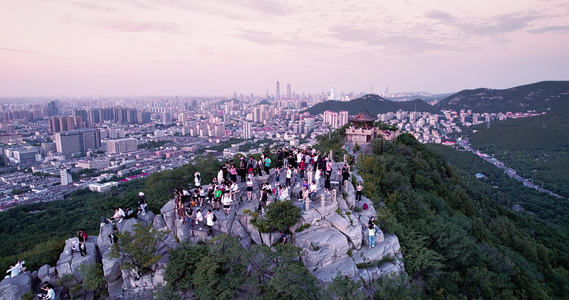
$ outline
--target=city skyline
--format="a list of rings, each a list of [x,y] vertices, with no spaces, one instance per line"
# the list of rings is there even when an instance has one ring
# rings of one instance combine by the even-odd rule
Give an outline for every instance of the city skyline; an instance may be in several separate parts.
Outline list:
[[[391,92],[426,91],[432,93],[449,93],[465,89],[483,87],[501,89],[546,80],[569,80],[569,58],[565,49],[569,42],[569,4],[564,1],[463,1],[459,3],[432,1],[393,3],[388,5],[350,1],[267,1],[255,0],[203,2],[199,4],[181,1],[53,1],[4,1],[0,22],[0,97],[197,96],[275,93],[275,82],[283,83],[279,96],[288,95],[283,88],[290,83],[294,94],[318,93],[333,87],[338,90],[359,92],[366,91],[383,92],[388,85]]]

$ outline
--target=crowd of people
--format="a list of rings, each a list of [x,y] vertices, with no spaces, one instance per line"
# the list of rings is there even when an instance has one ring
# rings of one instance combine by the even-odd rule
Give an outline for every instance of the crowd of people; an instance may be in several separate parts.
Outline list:
[[[175,212],[180,223],[187,223],[192,231],[196,225],[206,227],[209,235],[213,235],[213,230],[217,217],[214,212],[221,211],[226,215],[230,215],[232,203],[239,201],[253,201],[255,182],[264,181],[259,184],[258,205],[257,210],[262,213],[271,201],[280,201],[291,200],[292,188],[300,188],[297,200],[303,202],[302,209],[307,211],[315,196],[321,187],[321,179],[324,179],[323,189],[325,194],[331,193],[331,179],[339,182],[340,191],[346,188],[350,178],[350,165],[344,161],[342,168],[336,167],[330,158],[314,149],[280,148],[274,153],[275,161],[267,153],[262,153],[257,161],[252,155],[247,158],[241,156],[236,164],[233,160],[224,163],[212,180],[207,186],[202,185],[202,176],[198,170],[194,170],[194,184],[188,188],[178,188],[174,190]],[[101,226],[108,224],[114,225],[112,232],[108,237],[112,245],[118,242],[117,231],[117,224],[128,218],[147,215],[148,206],[144,192],[140,192],[138,196],[138,209],[137,213],[128,207],[116,207],[112,216],[107,219],[101,216]],[[72,250],[80,252],[81,256],[87,255],[86,243],[87,239],[87,233],[81,229],[77,234],[77,240],[73,242]],[[39,295],[41,299],[55,299],[53,287],[49,282],[45,282]],[[371,248],[375,247],[375,237],[376,227],[373,216],[369,221],[367,228],[369,232],[369,244]],[[16,276],[25,269],[23,261],[19,261],[9,269],[7,278]],[[356,201],[361,201],[363,185],[360,180],[355,188],[356,194]],[[287,239],[285,234],[281,231],[280,243],[286,243]],[[246,188],[241,192],[240,184]],[[264,172],[266,178],[260,179]],[[202,213],[207,209],[204,217]]]

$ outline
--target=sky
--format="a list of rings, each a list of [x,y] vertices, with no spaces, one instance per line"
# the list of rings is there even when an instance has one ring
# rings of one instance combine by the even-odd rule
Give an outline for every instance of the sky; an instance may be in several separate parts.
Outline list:
[[[310,0],[200,0],[0,0],[0,97],[193,96],[231,96],[233,92],[258,95],[275,94],[276,81],[280,82],[281,95],[289,83],[294,93],[319,93],[333,88],[346,92],[384,92],[388,86],[390,92],[413,92],[448,93],[479,87],[502,89],[545,80],[569,80],[569,0],[426,0],[416,1],[394,0]]]

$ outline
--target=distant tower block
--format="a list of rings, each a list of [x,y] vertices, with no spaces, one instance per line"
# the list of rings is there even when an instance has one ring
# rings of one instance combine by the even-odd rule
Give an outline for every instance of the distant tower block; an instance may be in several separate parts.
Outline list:
[[[279,81],[277,81],[276,84],[276,100],[280,100],[280,88]]]

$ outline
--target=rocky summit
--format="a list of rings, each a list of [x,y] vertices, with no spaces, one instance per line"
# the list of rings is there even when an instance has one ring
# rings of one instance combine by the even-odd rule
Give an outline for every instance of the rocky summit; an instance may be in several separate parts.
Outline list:
[[[374,205],[367,197],[362,197],[362,201],[355,201],[355,192],[352,184],[348,182],[341,193],[339,183],[333,181],[331,191],[327,193],[320,186],[314,199],[302,213],[300,220],[289,229],[292,233],[290,237],[292,244],[302,249],[301,260],[312,274],[323,283],[331,282],[338,275],[345,276],[354,280],[372,281],[386,274],[404,272],[404,266],[397,236],[384,233],[378,229],[374,248],[369,248],[367,226],[370,216],[376,216]],[[166,236],[158,246],[158,254],[162,255],[161,259],[152,266],[152,273],[140,276],[127,269],[120,269],[123,262],[122,258],[110,258],[111,242],[109,237],[114,227],[110,224],[101,225],[99,236],[89,236],[86,243],[87,255],[83,256],[72,250],[73,238],[66,240],[66,245],[55,267],[44,265],[37,271],[32,273],[28,271],[16,277],[3,280],[0,284],[0,299],[19,299],[24,294],[32,290],[44,281],[64,283],[68,288],[83,282],[84,278],[79,268],[82,264],[102,263],[104,278],[107,283],[109,295],[108,299],[152,299],[154,293],[166,285],[164,275],[169,262],[169,251],[177,248],[182,243],[196,243],[210,239],[207,230],[197,226],[190,230],[189,224],[180,222],[175,209],[175,202],[173,198],[160,209],[160,214],[148,213],[115,224],[119,232],[132,232],[135,224],[151,224],[155,230],[166,232]],[[279,232],[262,233],[250,223],[251,216],[245,212],[257,207],[259,199],[255,195],[251,201],[235,201],[231,206],[231,213],[227,215],[220,211],[216,211],[217,221],[213,229],[216,235],[224,233],[237,237],[244,248],[248,249],[253,243],[272,246],[279,241]],[[297,201],[301,186],[300,182],[294,182],[289,190],[289,201],[300,207],[303,202]],[[257,177],[256,182],[274,182],[274,174]],[[254,187],[253,194],[258,196],[260,185]],[[343,163],[336,163],[335,168],[342,168]],[[240,190],[245,191],[244,183],[240,183]],[[207,211],[210,205],[204,205],[202,211]],[[56,291],[61,294],[63,287],[57,287]],[[356,172],[352,172],[357,180],[361,180]]]

